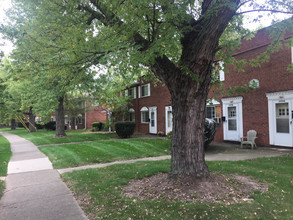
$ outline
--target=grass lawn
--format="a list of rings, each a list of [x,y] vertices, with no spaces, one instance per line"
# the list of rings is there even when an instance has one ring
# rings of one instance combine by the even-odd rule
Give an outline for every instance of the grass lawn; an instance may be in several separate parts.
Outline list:
[[[6,176],[7,174],[7,169],[8,163],[12,154],[11,151],[10,147],[10,143],[7,140],[7,139],[0,135],[0,176]],[[0,180],[0,198],[2,197],[3,191],[5,187],[5,182]]]
[[[67,136],[68,137],[62,138],[55,138],[55,131],[48,131],[44,129],[39,130],[36,132],[30,133],[26,130],[22,128],[19,128],[15,130],[11,130],[8,128],[4,129],[0,129],[1,131],[5,132],[9,132],[9,133],[18,135],[30,141],[36,145],[56,144],[63,143],[77,142],[90,141],[109,139],[113,137],[117,137],[117,135],[116,134],[112,134],[90,133],[86,134],[85,135],[84,130],[80,131],[70,131],[66,132]]]
[[[7,169],[8,163],[12,154],[12,152],[11,154],[10,144],[7,140],[7,139],[0,135],[0,176],[6,176],[7,172]]]
[[[62,168],[80,166],[88,164],[97,163],[104,163],[113,161],[156,156],[166,155],[170,154],[169,152],[170,144],[170,140],[162,139],[119,139],[117,140],[109,140],[99,141],[77,144],[70,144],[54,146],[45,146],[39,148],[43,153],[47,155],[52,163],[54,168]]]
[[[282,157],[266,158],[243,161],[224,162],[218,161],[207,162],[210,170],[226,173],[234,173],[251,177],[256,179],[269,185],[269,191],[264,193],[256,191],[251,194],[252,202],[242,202],[231,205],[225,205],[221,203],[186,203],[178,201],[169,202],[164,199],[148,200],[138,200],[134,198],[129,199],[121,194],[121,190],[123,186],[133,179],[146,177],[161,172],[168,172],[170,168],[170,160],[151,162],[138,162],[134,164],[115,165],[100,169],[89,169],[63,174],[62,177],[82,204],[83,209],[90,217],[90,219],[168,219],[235,219],[292,219],[293,213],[293,157]]]

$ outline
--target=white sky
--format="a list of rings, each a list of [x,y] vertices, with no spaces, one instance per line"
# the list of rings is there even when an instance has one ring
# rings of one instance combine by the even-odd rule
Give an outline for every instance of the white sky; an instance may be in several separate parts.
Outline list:
[[[5,23],[5,10],[7,10],[11,5],[11,4],[10,0],[0,0],[0,25],[4,23]],[[3,50],[5,54],[6,54],[10,52],[11,52],[12,48],[12,43],[8,41],[4,41],[1,37],[1,34],[0,36],[0,44],[1,50]]]
[[[0,0],[0,24],[6,23],[5,22],[5,10],[7,10],[11,5],[11,0]],[[253,30],[257,28],[257,27],[261,25],[263,27],[269,26],[271,23],[271,17],[264,16],[260,23],[256,23],[252,24],[250,23],[246,25],[246,28],[252,29]],[[0,49],[4,51],[5,54],[7,54],[11,51],[13,47],[12,43],[5,41],[2,39],[0,34]],[[248,13],[247,15],[246,13],[247,19],[247,24],[250,19],[250,22],[253,18],[257,17],[257,13]],[[285,16],[281,14],[277,14],[276,16],[277,18],[282,20],[289,17],[291,16]],[[263,0],[258,0],[261,1]]]

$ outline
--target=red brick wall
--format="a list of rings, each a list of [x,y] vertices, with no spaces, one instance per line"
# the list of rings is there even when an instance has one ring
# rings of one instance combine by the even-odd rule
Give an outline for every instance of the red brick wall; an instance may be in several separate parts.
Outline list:
[[[231,97],[236,96],[243,96],[243,133],[245,137],[248,130],[252,129],[257,131],[258,135],[257,144],[267,146],[269,145],[269,135],[268,112],[268,101],[266,95],[266,93],[281,91],[292,90],[293,88],[293,73],[288,72],[287,68],[291,61],[291,49],[283,45],[283,49],[278,52],[272,54],[269,62],[263,64],[259,67],[252,67],[246,64],[244,72],[236,72],[232,66],[228,66],[230,74],[225,75],[224,87],[227,91],[228,86],[239,85],[243,83],[248,84],[250,80],[255,79],[259,80],[260,87],[254,91],[250,91],[247,93],[241,93],[232,95]],[[266,50],[267,46],[265,46],[269,41],[264,29],[258,33],[256,37],[248,41],[243,41],[241,48],[235,56],[236,59],[244,59],[248,60],[255,57]],[[223,141],[223,132],[217,132],[215,140],[219,141]],[[210,91],[210,97],[213,97],[213,93],[219,93],[215,88]],[[221,99],[226,96],[220,96]]]
[[[92,123],[95,122],[101,122],[106,123],[107,116],[107,112],[105,111],[104,107],[96,106],[91,106],[89,111],[88,111],[86,115],[87,121],[87,129],[93,128],[92,127]]]
[[[145,124],[141,123],[141,111],[140,113],[141,108],[145,107],[149,108],[150,107],[156,106],[157,108],[157,131],[159,132],[161,131],[165,133],[165,107],[171,105],[171,101],[170,94],[168,88],[164,85],[160,83],[156,84],[158,85],[154,85],[151,82],[150,87],[150,96],[141,98],[138,98],[138,85],[136,88],[137,90],[136,95],[137,93],[137,98],[132,101],[133,107],[135,111],[135,116],[136,116],[135,120],[136,124],[136,132],[143,133],[149,133],[149,124]],[[141,82],[141,85],[148,84],[145,82]]]

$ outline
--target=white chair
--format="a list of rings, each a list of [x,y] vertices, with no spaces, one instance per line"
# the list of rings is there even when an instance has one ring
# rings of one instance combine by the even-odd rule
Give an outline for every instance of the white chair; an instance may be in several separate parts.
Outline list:
[[[255,141],[257,133],[255,130],[250,130],[247,132],[247,136],[245,137],[240,138],[241,140],[241,148],[243,148],[243,145],[251,145],[252,150],[253,149],[257,147]]]

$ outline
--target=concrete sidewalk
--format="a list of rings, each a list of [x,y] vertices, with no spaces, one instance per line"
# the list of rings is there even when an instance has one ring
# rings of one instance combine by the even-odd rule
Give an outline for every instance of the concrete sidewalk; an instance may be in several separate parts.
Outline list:
[[[65,184],[61,180],[58,172],[54,170],[51,163],[46,156],[39,151],[37,147],[30,142],[16,135],[0,132],[11,144],[12,153],[12,157],[8,165],[8,174],[6,180],[6,188],[3,196],[0,201],[0,220],[83,220],[87,219],[83,212],[77,203],[72,194]]]

